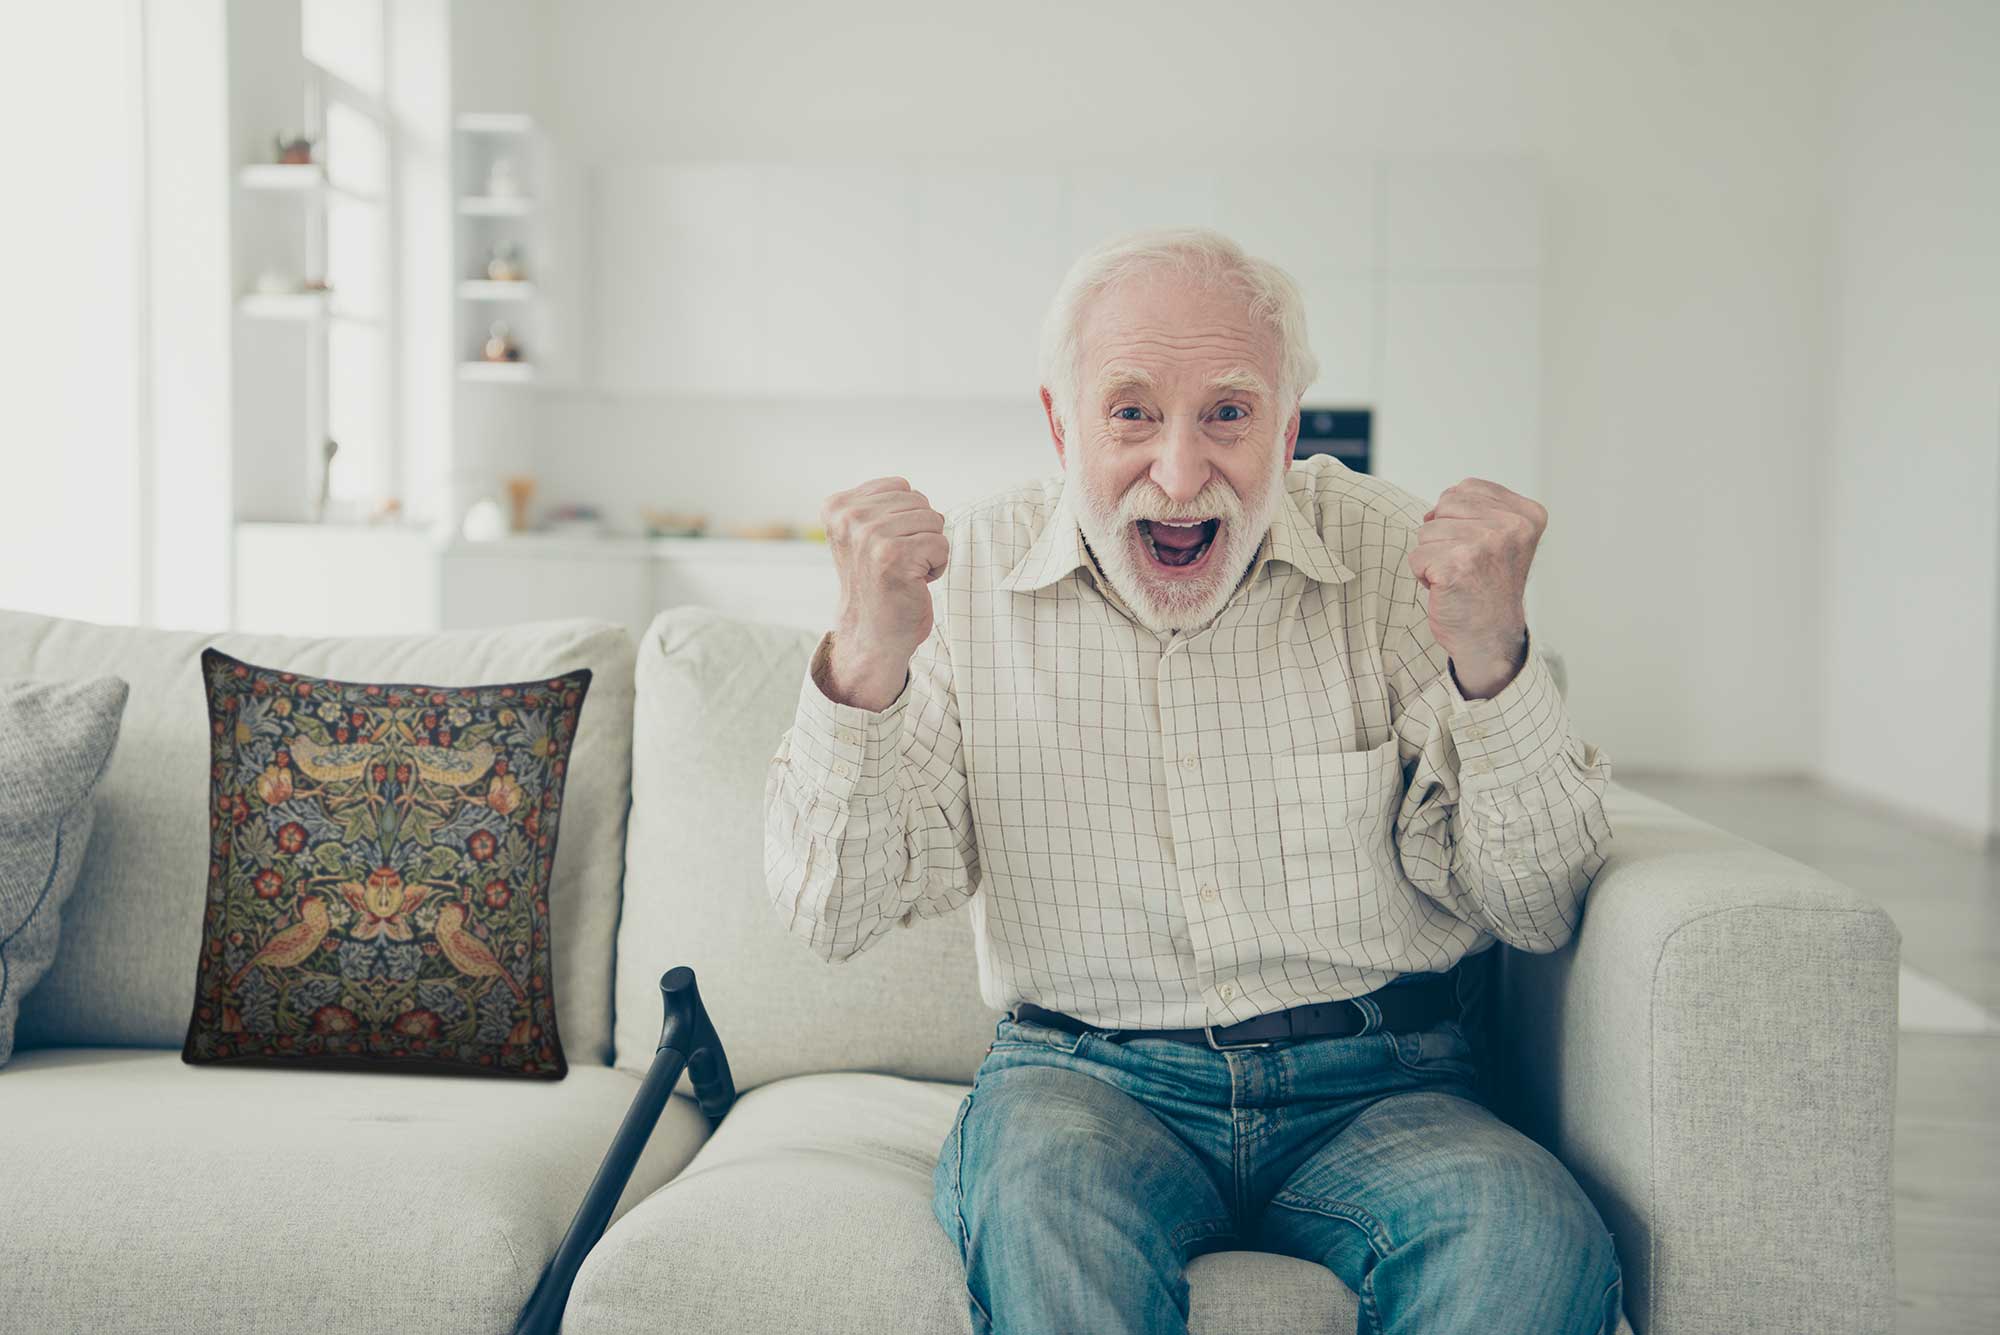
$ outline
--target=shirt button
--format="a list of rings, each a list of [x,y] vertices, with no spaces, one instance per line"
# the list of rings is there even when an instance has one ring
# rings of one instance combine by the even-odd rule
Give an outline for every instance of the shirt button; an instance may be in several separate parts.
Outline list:
[[[1190,753],[1183,756],[1181,762],[1182,768],[1187,771],[1192,772],[1198,767],[1198,760],[1194,754]]]
[[[1200,889],[1200,896],[1202,900],[1212,903],[1216,901],[1218,897],[1216,889],[1213,884],[1203,884]]]
[[[1483,759],[1473,759],[1465,762],[1461,768],[1464,773],[1475,775],[1483,775],[1491,772],[1492,768],[1491,762]]]
[[[1473,724],[1468,727],[1467,734],[1471,739],[1484,739],[1487,735],[1487,730],[1483,725]]]
[[[832,767],[834,774],[841,777],[847,776],[850,772],[850,768],[845,761],[836,761]]]
[[[842,740],[850,744],[855,744],[859,743],[861,739],[859,734],[852,730],[847,730],[842,733]]]
[[[1219,987],[1218,992],[1219,997],[1225,1001],[1231,1000],[1235,994],[1235,989],[1232,983],[1224,983]]]

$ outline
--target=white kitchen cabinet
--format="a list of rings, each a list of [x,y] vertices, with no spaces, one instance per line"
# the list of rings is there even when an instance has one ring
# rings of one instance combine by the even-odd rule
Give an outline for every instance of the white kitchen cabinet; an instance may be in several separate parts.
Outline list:
[[[739,163],[598,169],[592,194],[596,241],[591,287],[595,306],[594,355],[598,388],[627,393],[751,394],[761,389],[763,293],[760,265],[761,203],[757,168]]]
[[[763,250],[757,290],[762,301],[763,391],[775,395],[842,397],[907,393],[910,383],[915,213],[911,172],[880,167],[816,167],[769,165],[760,169]]]
[[[1300,285],[1305,304],[1309,342],[1319,362],[1319,377],[1305,394],[1305,405],[1321,407],[1370,406],[1376,399],[1378,368],[1378,308],[1383,291],[1380,277],[1315,270],[1294,271],[1293,276]]]
[[[653,571],[644,542],[636,540],[601,544],[590,540],[546,540],[528,537],[487,544],[457,544],[442,556],[442,621],[445,629],[482,627],[573,617],[600,618],[622,623],[640,634],[653,612]]]
[[[832,628],[838,597],[838,580],[828,547],[824,543],[772,542],[703,538],[658,540],[653,597],[655,608],[693,605],[713,608],[729,616],[823,630]]]
[[[235,525],[233,628],[253,633],[315,635],[422,633],[439,627],[439,595],[435,546],[428,531],[415,527],[301,523],[246,522]]]
[[[446,628],[478,627],[573,617],[601,618],[624,624],[637,639],[661,609],[683,605],[707,606],[734,617],[792,625],[831,627],[839,590],[828,547],[823,543],[712,538],[673,539],[561,537],[528,535],[486,543],[454,543],[441,554],[442,625]]]
[[[1387,159],[1383,171],[1384,266],[1391,275],[1499,273],[1526,274],[1541,266],[1541,216],[1539,174],[1533,159],[1505,157]]]
[[[1379,253],[1376,164],[1366,157],[1336,157],[1275,164],[1230,165],[1216,174],[1214,225],[1238,242],[1248,253],[1277,263],[1304,284],[1307,276],[1366,276],[1377,267]]]
[[[1528,496],[1538,496],[1541,484],[1540,415],[1540,288],[1537,280],[1391,279],[1387,281],[1383,338],[1383,370],[1374,472],[1428,500],[1465,476],[1484,477]]]
[[[1041,323],[1051,297],[1074,256],[1066,244],[1067,194],[1061,175],[964,170],[922,172],[916,182],[914,391],[924,396],[983,395],[1034,398],[1037,387],[1037,350]]]
[[[1192,166],[1182,169],[1153,168],[1136,170],[1113,163],[1074,169],[1068,173],[1070,205],[1067,250],[1073,259],[1118,235],[1132,231],[1164,227],[1216,225],[1218,213],[1216,173],[1210,168]]]

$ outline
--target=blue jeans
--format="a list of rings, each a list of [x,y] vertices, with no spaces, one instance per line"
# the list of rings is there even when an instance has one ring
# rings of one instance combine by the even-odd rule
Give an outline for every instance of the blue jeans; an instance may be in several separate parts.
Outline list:
[[[1474,1090],[1479,1058],[1457,1019],[1420,1032],[1387,1033],[1371,1004],[1369,1028],[1353,1036],[1278,1040],[1270,1047],[1223,1051],[1106,1029],[1077,1034],[1004,1016],[944,1144],[934,1174],[933,1215],[961,1252],[974,1331],[1154,1335],[1188,1330],[1187,1261],[1214,1250],[1261,1250],[1326,1265],[1359,1297],[1361,1335],[1613,1335],[1622,1303],[1622,1276],[1611,1233],[1561,1161],[1496,1116]]]

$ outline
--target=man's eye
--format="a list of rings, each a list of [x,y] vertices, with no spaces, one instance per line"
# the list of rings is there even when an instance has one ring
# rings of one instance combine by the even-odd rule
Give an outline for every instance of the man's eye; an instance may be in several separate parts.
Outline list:
[[[1113,417],[1118,420],[1135,421],[1141,420],[1143,416],[1142,410],[1130,405],[1114,409]]]
[[[1239,405],[1231,404],[1225,404],[1218,411],[1218,415],[1222,421],[1232,421],[1241,420],[1245,413],[1244,409]]]

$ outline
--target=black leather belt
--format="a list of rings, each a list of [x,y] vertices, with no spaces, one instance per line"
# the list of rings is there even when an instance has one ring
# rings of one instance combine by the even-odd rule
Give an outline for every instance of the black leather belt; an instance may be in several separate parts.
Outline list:
[[[1025,1001],[1017,1004],[1012,1018],[1077,1033],[1090,1032],[1134,1038],[1162,1038],[1216,1048],[1260,1047],[1278,1039],[1346,1036],[1359,1033],[1366,1025],[1366,1015],[1354,998],[1310,1004],[1264,1014],[1218,1028],[1211,1026],[1188,1029],[1106,1029]],[[1426,977],[1422,982],[1395,982],[1364,995],[1382,1014],[1381,1031],[1396,1032],[1421,1031],[1443,1020],[1459,1018],[1455,970]]]

